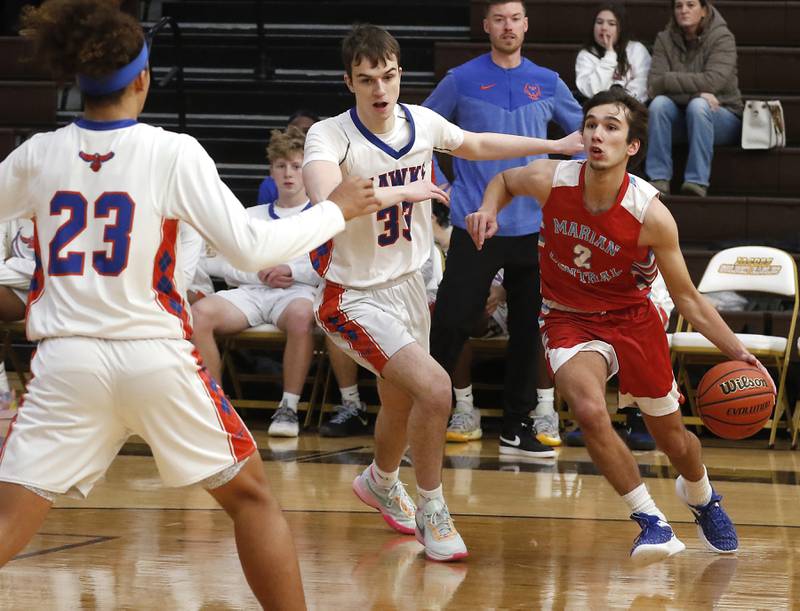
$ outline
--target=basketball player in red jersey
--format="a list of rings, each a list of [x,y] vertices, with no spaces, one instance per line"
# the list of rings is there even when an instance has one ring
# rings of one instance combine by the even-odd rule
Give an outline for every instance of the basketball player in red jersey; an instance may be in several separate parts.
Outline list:
[[[642,482],[635,458],[612,428],[605,402],[606,380],[618,373],[621,398],[640,407],[652,436],[678,472],[677,491],[693,512],[701,540],[716,553],[734,553],[738,547],[737,534],[706,474],[698,438],[684,427],[679,409],[679,395],[672,371],[668,345],[659,314],[647,295],[659,268],[679,311],[728,357],[762,367],[692,284],[679,245],[676,223],[650,184],[625,172],[645,154],[647,127],[647,108],[617,87],[594,96],[584,107],[583,137],[587,161],[536,160],[524,168],[507,169],[488,184],[480,210],[467,217],[468,230],[479,249],[498,229],[496,218],[499,210],[516,196],[532,196],[544,204],[539,248],[543,304],[540,324],[548,363],[556,388],[573,410],[594,463],[629,506],[632,519],[642,527],[630,553],[638,561],[651,562],[685,550]]]

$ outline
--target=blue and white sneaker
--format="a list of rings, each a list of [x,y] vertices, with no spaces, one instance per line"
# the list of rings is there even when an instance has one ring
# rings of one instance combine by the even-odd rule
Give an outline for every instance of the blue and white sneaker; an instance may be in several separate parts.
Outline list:
[[[726,512],[720,505],[722,498],[712,487],[712,495],[710,501],[704,505],[691,505],[687,503],[695,518],[699,537],[709,550],[717,553],[728,554],[736,552],[738,548],[738,538],[735,527]],[[686,497],[681,476],[676,482],[676,489],[679,497],[685,501]]]
[[[642,530],[635,540],[630,553],[631,558],[643,563],[649,563],[658,561],[683,551],[686,547],[675,535],[670,525],[658,516],[642,513],[634,513],[629,517],[638,523]]]

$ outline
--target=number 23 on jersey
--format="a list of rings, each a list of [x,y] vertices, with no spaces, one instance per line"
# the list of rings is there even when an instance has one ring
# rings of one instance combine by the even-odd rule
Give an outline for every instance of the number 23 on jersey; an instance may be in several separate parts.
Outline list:
[[[59,191],[52,198],[50,204],[50,216],[66,216],[65,220],[58,228],[49,244],[49,253],[48,276],[84,275],[85,252],[68,249],[70,243],[85,231],[98,231],[102,228],[103,241],[111,246],[110,254],[107,249],[95,250],[91,253],[93,267],[98,274],[106,276],[117,276],[127,267],[135,204],[128,194],[123,192],[104,192],[90,206],[83,194],[73,191]],[[112,211],[114,215],[113,222],[102,223],[102,219],[112,220]],[[89,224],[89,214],[93,217]]]

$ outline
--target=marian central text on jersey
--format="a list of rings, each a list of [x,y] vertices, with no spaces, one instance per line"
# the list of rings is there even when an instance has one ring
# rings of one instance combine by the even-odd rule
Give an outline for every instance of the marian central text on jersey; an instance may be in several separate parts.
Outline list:
[[[603,235],[598,235],[595,230],[588,226],[574,221],[560,220],[553,217],[554,229],[554,235],[566,235],[586,242],[606,253],[611,256],[615,256],[619,251],[621,247],[617,244]]]

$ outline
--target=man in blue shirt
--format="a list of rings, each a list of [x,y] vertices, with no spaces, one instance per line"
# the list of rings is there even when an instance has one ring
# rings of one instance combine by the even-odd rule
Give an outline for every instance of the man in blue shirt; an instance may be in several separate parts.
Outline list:
[[[559,445],[558,419],[553,409],[553,391],[544,366],[538,334],[540,299],[537,238],[542,214],[536,199],[519,196],[498,215],[499,233],[478,252],[465,230],[465,216],[479,208],[485,187],[495,175],[506,169],[526,165],[536,157],[497,161],[469,161],[455,158],[451,197],[451,219],[453,230],[444,277],[438,291],[431,332],[431,353],[451,375],[466,339],[485,307],[492,280],[499,269],[504,269],[503,284],[507,292],[509,340],[504,397],[504,418],[500,441],[500,453],[542,457],[555,456],[552,445]],[[522,57],[521,48],[528,25],[523,1],[489,0],[483,23],[491,44],[491,51],[449,71],[423,104],[465,129],[478,132],[490,131],[546,138],[548,121],[554,120],[568,133],[581,128],[582,110],[559,75]],[[470,387],[456,390],[456,407],[448,432],[448,440],[465,441],[481,437],[479,412],[472,407]]]

